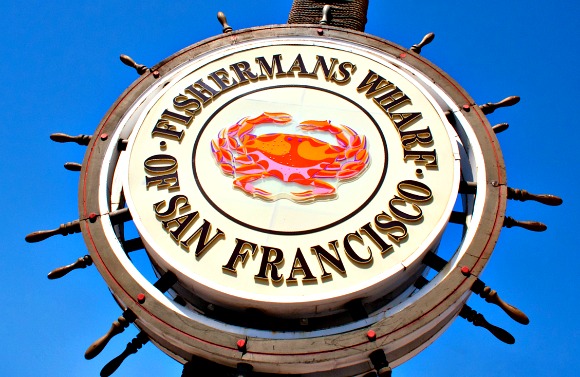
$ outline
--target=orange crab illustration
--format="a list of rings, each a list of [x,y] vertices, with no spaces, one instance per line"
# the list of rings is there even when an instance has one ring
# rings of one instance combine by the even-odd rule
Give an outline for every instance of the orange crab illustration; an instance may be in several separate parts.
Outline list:
[[[246,117],[229,127],[221,130],[211,144],[212,152],[223,173],[234,177],[233,185],[251,195],[270,200],[276,199],[273,194],[256,186],[258,180],[265,178],[272,177],[284,182],[305,186],[305,191],[290,193],[292,200],[300,201],[336,195],[336,188],[329,181],[339,181],[353,178],[363,173],[369,162],[366,139],[347,126],[337,126],[328,121],[307,120],[300,123],[298,128],[304,131],[328,132],[335,137],[338,145],[332,145],[313,137],[300,134],[272,133],[257,136],[252,132],[256,126],[267,124],[284,125],[292,121],[291,115],[284,113],[270,113],[266,112],[254,118]]]

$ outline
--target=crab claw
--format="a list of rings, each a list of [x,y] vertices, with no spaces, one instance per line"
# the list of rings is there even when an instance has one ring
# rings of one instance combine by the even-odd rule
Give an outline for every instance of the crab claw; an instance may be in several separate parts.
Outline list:
[[[269,117],[273,122],[278,123],[287,123],[291,121],[293,117],[289,114],[285,113],[272,113],[266,112],[262,115]]]
[[[310,131],[325,131],[329,132],[333,134],[337,134],[343,131],[342,129],[331,124],[331,122],[327,120],[326,121],[312,120],[308,120],[300,123],[299,127],[303,130]]]
[[[252,194],[252,195],[256,197],[260,197],[267,200],[272,200],[272,195],[270,192],[257,188],[255,188]]]
[[[312,190],[306,190],[308,191],[298,192],[294,192],[290,193],[294,196],[294,200],[297,201],[306,201],[312,199],[313,199],[318,196],[314,194]]]
[[[334,195],[336,191],[335,187],[328,183],[322,180],[316,179],[305,179],[294,182],[302,185],[311,187],[312,189],[301,192],[292,192],[292,195],[301,200],[325,196],[329,196]]]
[[[263,124],[268,123],[277,123],[282,124],[290,122],[292,120],[292,116],[286,113],[274,113],[264,112],[264,113],[254,118],[246,119],[245,122],[255,125]]]
[[[352,136],[351,131],[354,132],[347,127],[339,127],[332,125],[330,121],[308,120],[300,123],[299,128],[305,131],[319,131],[328,132],[335,136],[339,144],[343,147],[347,147],[349,143]]]
[[[233,166],[230,164],[225,163],[221,163],[220,166],[221,170],[226,174],[229,175],[233,175],[235,170]]]
[[[263,178],[265,176],[262,174],[253,174],[249,175],[245,175],[235,179],[233,183],[235,187],[237,187],[248,194],[256,197],[260,197],[267,200],[272,200],[272,194],[267,191],[254,186],[252,182]]]
[[[265,112],[258,116],[253,118],[248,118],[244,119],[239,122],[240,126],[237,132],[238,137],[241,139],[253,130],[257,125],[264,124],[272,123],[283,124],[290,122],[292,119],[291,115],[284,113],[269,113]]]

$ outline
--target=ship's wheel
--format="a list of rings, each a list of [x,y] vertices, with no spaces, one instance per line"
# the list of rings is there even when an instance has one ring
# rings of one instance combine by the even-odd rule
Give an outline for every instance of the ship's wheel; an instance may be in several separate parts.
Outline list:
[[[120,356],[105,366],[102,375],[111,375],[126,357],[149,341],[185,366],[183,376],[218,375],[385,376],[433,342],[458,315],[484,328],[506,344],[515,342],[508,332],[492,325],[464,303],[473,292],[503,309],[513,320],[527,325],[527,317],[479,279],[503,227],[519,226],[536,232],[546,229],[541,223],[517,221],[505,215],[507,199],[532,200],[555,206],[562,200],[550,195],[534,195],[507,186],[503,157],[496,137],[507,125],[490,126],[486,115],[501,107],[517,104],[518,96],[479,106],[451,77],[419,54],[434,35],[409,49],[371,35],[331,24],[332,8],[324,7],[320,25],[289,24],[233,31],[220,14],[225,33],[185,48],[149,69],[122,55],[122,61],[141,75],[112,106],[92,136],[51,135],[53,140],[88,146],[80,171],[79,219],[51,231],[35,232],[26,237],[32,243],[57,234],[82,233],[90,254],[50,274],[53,279],[94,263],[123,311],[108,333],[88,348],[85,357],[95,358],[111,339],[132,324],[141,331]],[[157,279],[150,281],[131,261],[133,253],[147,253]],[[335,159],[317,170],[306,167],[323,148],[337,150]],[[304,133],[282,126],[274,114],[292,114],[292,121],[313,126]],[[324,183],[337,191],[320,198],[313,195]],[[290,193],[311,187],[304,200],[289,200]],[[263,114],[270,116],[257,127],[247,121]]]

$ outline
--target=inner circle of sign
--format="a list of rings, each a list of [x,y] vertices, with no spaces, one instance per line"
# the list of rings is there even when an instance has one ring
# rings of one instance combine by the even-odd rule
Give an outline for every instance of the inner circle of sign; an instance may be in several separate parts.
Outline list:
[[[213,113],[201,128],[197,136],[193,149],[192,160],[193,174],[197,185],[201,193],[210,205],[225,217],[238,224],[249,229],[269,234],[290,236],[295,235],[303,235],[325,230],[333,227],[348,219],[366,207],[373,199],[383,184],[386,175],[388,163],[388,152],[385,138],[379,125],[367,110],[348,98],[338,93],[321,88],[305,85],[282,85],[266,88],[262,88],[247,92],[230,100]],[[358,108],[369,118],[376,128],[381,138],[382,144],[384,149],[385,161],[380,178],[375,188],[372,193],[360,206],[350,213],[338,220],[320,227],[311,229],[295,231],[286,231],[263,228],[255,226],[232,216],[221,208],[212,200],[204,189],[198,176],[196,166],[196,153],[198,149],[201,136],[214,117],[233,102],[245,96],[261,91],[275,89],[279,88],[300,88],[317,90],[331,94],[349,102]]]

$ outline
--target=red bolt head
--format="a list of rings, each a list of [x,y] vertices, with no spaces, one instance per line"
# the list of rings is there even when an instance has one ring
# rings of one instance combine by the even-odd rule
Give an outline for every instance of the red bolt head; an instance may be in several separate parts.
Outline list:
[[[88,218],[89,218],[90,221],[93,222],[95,221],[98,215],[97,214],[93,212],[94,213],[90,213]]]
[[[405,58],[407,55],[407,53],[402,53],[398,56],[401,58]]]
[[[101,140],[103,140],[103,141],[108,139],[108,134],[104,133],[100,135]]]
[[[240,352],[244,352],[246,349],[246,340],[244,339],[239,339],[237,342],[237,347]]]
[[[369,330],[367,333],[367,337],[369,340],[370,341],[375,341],[377,336],[376,337],[376,332],[373,330]]]
[[[143,304],[145,302],[146,298],[145,294],[141,293],[140,292],[137,296],[137,301],[141,304]]]
[[[317,29],[317,33],[320,35],[323,35],[324,32],[322,28],[318,28],[320,29]]]
[[[462,107],[464,111],[469,112],[471,107],[470,106],[469,104],[464,104]]]
[[[461,269],[462,274],[466,276],[469,276],[470,274],[470,270],[467,266],[463,266]]]

